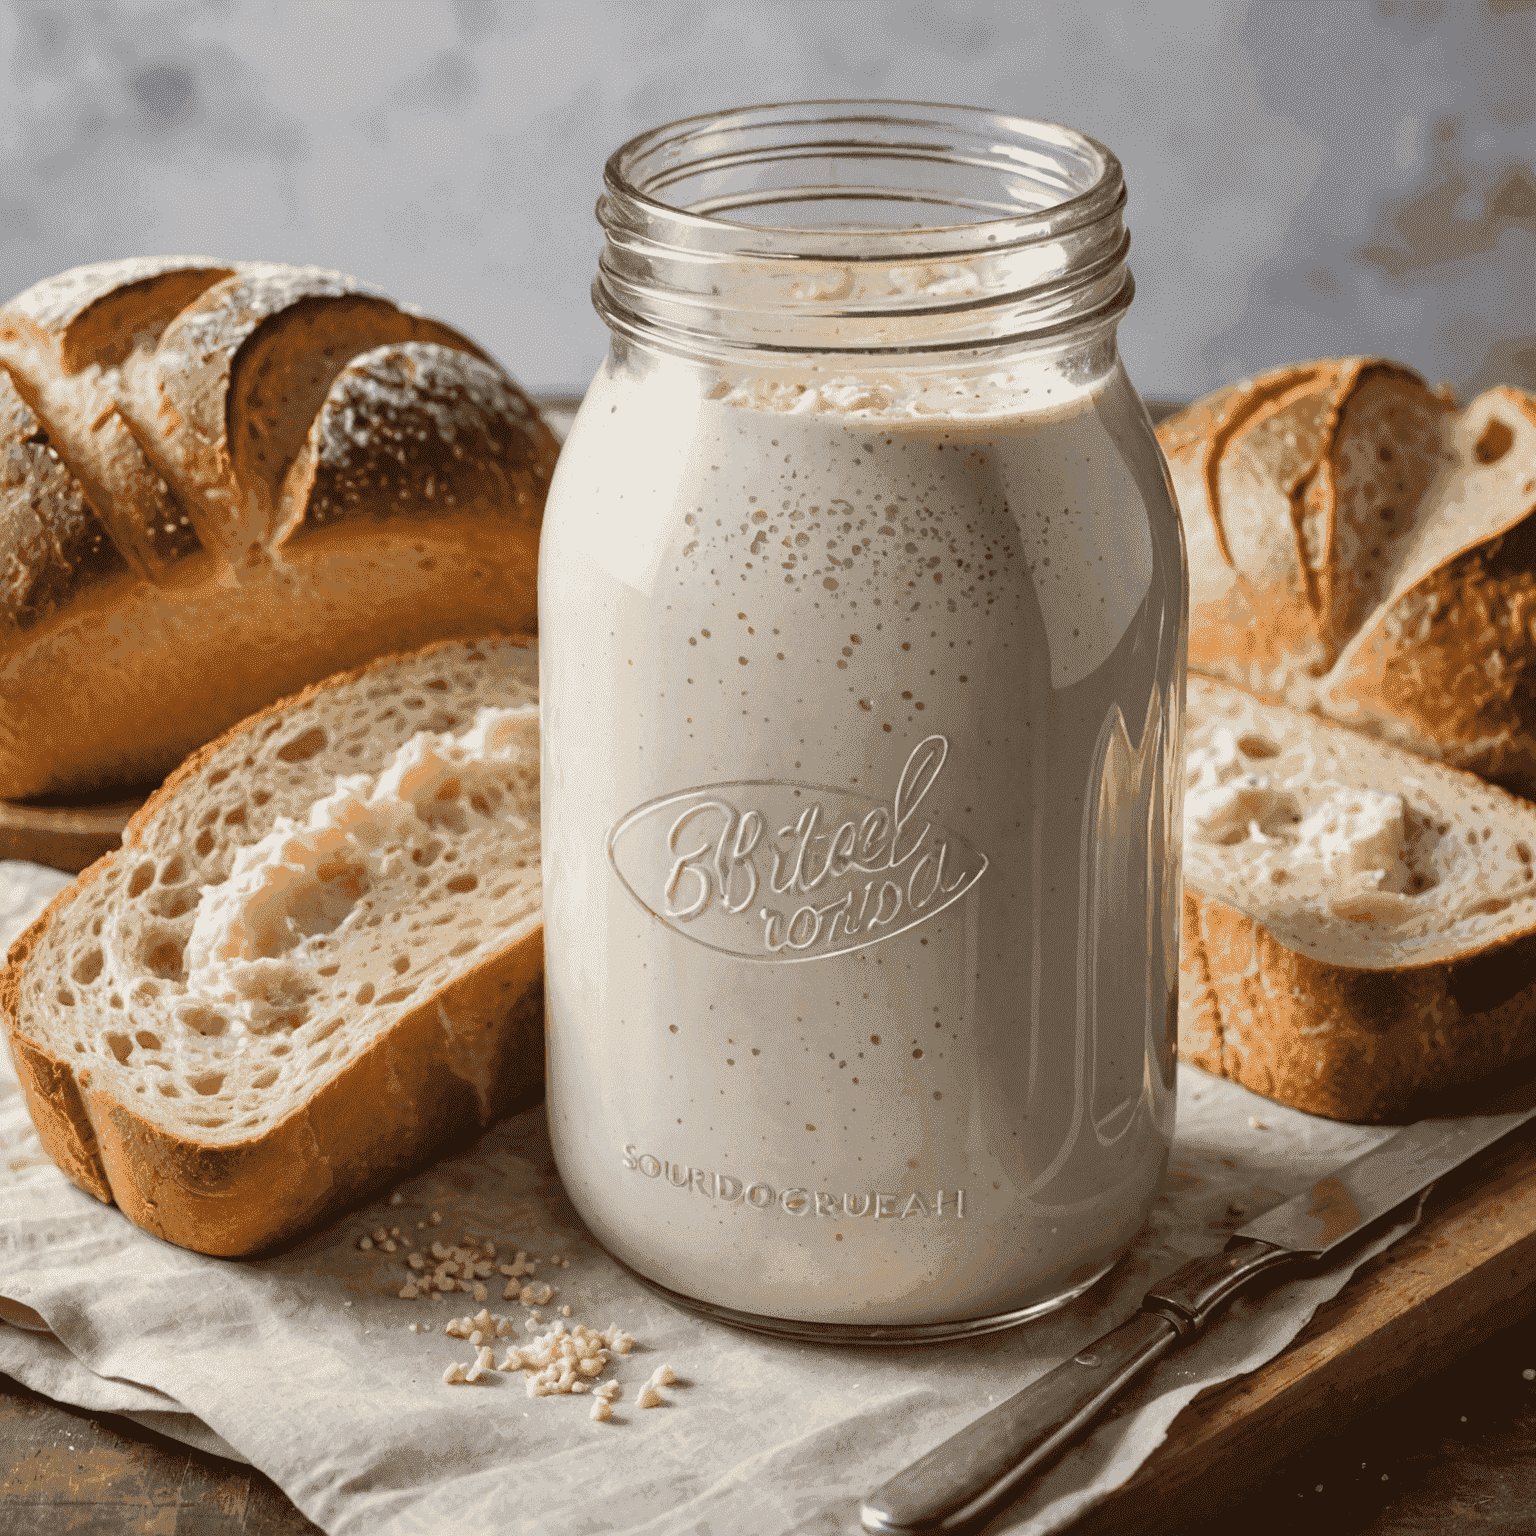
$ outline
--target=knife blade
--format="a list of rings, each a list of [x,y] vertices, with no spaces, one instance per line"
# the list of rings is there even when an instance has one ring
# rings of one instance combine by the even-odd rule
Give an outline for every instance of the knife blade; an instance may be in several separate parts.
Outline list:
[[[1428,1185],[1536,1116],[1535,1110],[1460,1120],[1427,1120],[1411,1125],[1235,1232],[1234,1239],[1252,1239],[1321,1257]]]
[[[1420,1191],[1536,1117],[1535,1109],[1459,1120],[1425,1120],[1409,1126],[1237,1231],[1221,1253],[1192,1260],[1150,1288],[1136,1314],[939,1445],[872,1493],[860,1512],[865,1530],[885,1536],[956,1535],[989,1517],[1163,1354],[1200,1332],[1222,1306],[1259,1276],[1285,1265],[1318,1261]]]

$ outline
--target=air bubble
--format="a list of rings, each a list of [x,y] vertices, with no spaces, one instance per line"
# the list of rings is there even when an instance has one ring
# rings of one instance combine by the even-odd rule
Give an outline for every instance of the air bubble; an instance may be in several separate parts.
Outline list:
[[[1280,755],[1281,748],[1262,736],[1250,733],[1239,738],[1236,742],[1237,749],[1244,756],[1255,759],[1268,759]]]
[[[184,980],[183,966],[183,952],[180,944],[173,939],[167,938],[157,944],[143,956],[143,966],[155,976],[169,980]]]
[[[88,985],[95,981],[104,967],[104,957],[101,949],[93,947],[77,960],[71,971],[72,979],[81,985]]]
[[[213,1008],[202,1005],[187,1005],[177,1010],[175,1017],[178,1023],[202,1036],[220,1036],[227,1030],[229,1022],[225,1016]]]
[[[328,744],[328,736],[323,728],[316,726],[289,741],[277,749],[275,756],[280,760],[287,763],[296,763],[309,760],[325,749]]]

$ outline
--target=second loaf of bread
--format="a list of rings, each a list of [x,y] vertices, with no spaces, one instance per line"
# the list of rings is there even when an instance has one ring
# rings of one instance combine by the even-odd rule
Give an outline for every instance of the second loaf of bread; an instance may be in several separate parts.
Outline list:
[[[39,284],[0,309],[0,799],[87,792],[157,782],[191,750],[275,698],[373,657],[453,636],[534,631],[537,535],[558,444],[524,393],[476,345],[450,327],[406,310],[357,280],[319,269],[177,257],[114,262],[76,269]]]
[[[1318,712],[1536,799],[1536,400],[1514,388],[1491,388],[1463,410],[1404,366],[1378,359],[1350,358],[1292,364],[1218,391],[1160,425],[1158,435],[1169,462],[1187,535],[1191,591],[1190,669],[1234,682],[1265,698]]]

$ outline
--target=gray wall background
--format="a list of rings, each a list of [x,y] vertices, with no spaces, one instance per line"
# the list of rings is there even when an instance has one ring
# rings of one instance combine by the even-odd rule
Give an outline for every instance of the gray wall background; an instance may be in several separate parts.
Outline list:
[[[311,262],[355,272],[471,331],[534,389],[580,390],[606,347],[586,294],[600,240],[592,212],[605,156],[631,134],[677,116],[760,100],[863,95],[964,102],[1066,121],[1108,142],[1127,167],[1138,299],[1121,332],[1129,368],[1145,394],[1184,396],[1286,359],[1358,351],[1396,356],[1467,393],[1499,380],[1536,386],[1536,0],[1166,0],[1141,4],[961,0],[23,0],[0,0],[0,297],[76,263],[141,252],[178,251]]]

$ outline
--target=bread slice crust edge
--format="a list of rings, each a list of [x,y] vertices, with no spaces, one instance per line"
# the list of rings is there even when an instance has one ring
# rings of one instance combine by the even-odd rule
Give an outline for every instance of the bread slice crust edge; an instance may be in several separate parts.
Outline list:
[[[1454,963],[1432,963],[1393,970],[1357,969],[1324,962],[1286,947],[1260,921],[1185,886],[1178,1046],[1184,1061],[1288,1106],[1335,1120],[1374,1124],[1407,1122],[1448,1106],[1459,1091],[1536,1055],[1536,935],[1515,936]]]

